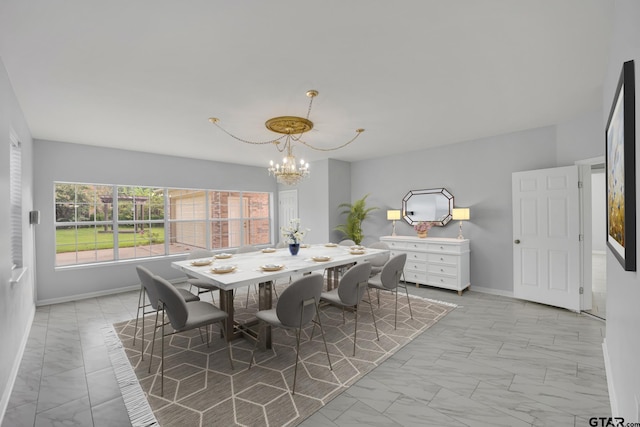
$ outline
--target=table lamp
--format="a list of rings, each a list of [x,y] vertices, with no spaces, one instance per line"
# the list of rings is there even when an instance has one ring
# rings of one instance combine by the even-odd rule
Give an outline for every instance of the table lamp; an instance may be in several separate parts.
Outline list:
[[[387,220],[389,220],[393,221],[392,224],[392,236],[396,236],[395,225],[396,220],[400,220],[401,218],[401,211],[399,210],[387,210]]]
[[[452,219],[454,220],[458,220],[460,221],[459,226],[459,234],[457,238],[460,239],[464,239],[463,235],[462,234],[462,221],[465,221],[470,219],[470,209],[468,208],[453,208],[452,211]]]

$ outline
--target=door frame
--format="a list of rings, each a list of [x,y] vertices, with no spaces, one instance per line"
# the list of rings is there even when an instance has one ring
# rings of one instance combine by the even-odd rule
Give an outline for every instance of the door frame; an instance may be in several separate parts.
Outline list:
[[[605,156],[599,156],[581,160],[575,162],[576,165],[585,167],[584,176],[580,176],[580,179],[583,183],[579,207],[582,226],[582,233],[584,237],[582,248],[581,261],[582,266],[581,270],[583,292],[581,296],[580,307],[581,311],[592,309],[592,288],[593,284],[592,267],[592,249],[593,245],[592,226],[592,207],[591,168],[595,165],[605,164]]]

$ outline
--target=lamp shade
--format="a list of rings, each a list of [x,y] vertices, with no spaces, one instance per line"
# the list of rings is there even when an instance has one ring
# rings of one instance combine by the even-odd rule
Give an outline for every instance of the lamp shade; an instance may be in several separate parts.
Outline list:
[[[455,220],[469,220],[470,218],[470,209],[468,208],[453,208],[452,211],[452,219]]]
[[[399,210],[387,210],[387,220],[400,220],[401,218],[401,211]]]

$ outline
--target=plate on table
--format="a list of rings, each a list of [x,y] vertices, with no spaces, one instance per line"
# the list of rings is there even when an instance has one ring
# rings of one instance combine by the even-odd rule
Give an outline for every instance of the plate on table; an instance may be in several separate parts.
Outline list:
[[[265,253],[271,253],[276,252],[276,249],[274,248],[266,248],[262,249],[262,252]]]
[[[232,257],[233,255],[229,253],[220,253],[213,256],[217,259],[227,259]]]
[[[365,250],[363,249],[355,250],[357,249],[352,249],[351,251],[350,249],[350,254],[354,255],[358,255],[365,254]]]
[[[266,264],[259,267],[264,271],[277,271],[282,269],[283,267],[284,269],[284,265],[280,264]]]
[[[327,243],[326,242],[325,247],[337,247],[338,245],[334,243]]]
[[[350,250],[355,251],[364,251],[365,247],[360,245],[355,245],[350,247]]]
[[[217,266],[212,268],[211,270],[213,273],[220,274],[229,273],[235,271],[236,267],[237,266],[231,265],[223,265],[221,266]]]
[[[194,266],[206,266],[211,264],[213,260],[209,259],[198,259],[200,260],[195,260],[191,261],[191,265]]]
[[[301,243],[300,248],[308,248],[311,246],[308,244],[302,244]]]
[[[318,262],[323,262],[330,261],[331,259],[331,257],[327,256],[315,256],[311,258],[313,259],[311,260]]]

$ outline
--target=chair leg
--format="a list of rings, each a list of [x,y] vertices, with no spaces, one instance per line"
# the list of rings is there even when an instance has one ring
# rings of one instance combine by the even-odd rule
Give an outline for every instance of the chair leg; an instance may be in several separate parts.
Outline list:
[[[221,327],[222,337],[227,343],[228,353],[231,369],[234,370],[234,367],[232,357],[232,352],[230,342],[226,340],[225,328],[227,320],[229,319],[224,320],[220,322]]]
[[[367,286],[367,291],[369,300],[369,304],[371,312],[373,319],[374,325],[376,332],[378,342],[379,340],[379,335],[378,331],[377,326],[375,315],[373,309],[370,294],[369,289]]]
[[[247,289],[247,294],[245,308],[248,308],[249,301],[249,297],[250,291],[251,286],[250,285]],[[257,288],[254,284],[254,288],[256,292],[257,294],[258,292]],[[275,288],[275,282],[273,287]]]
[[[142,305],[141,304],[142,296],[143,298],[144,287],[141,285],[139,296],[137,312],[136,317],[135,327],[134,331],[133,344],[135,347],[135,341],[138,329],[138,325],[139,313],[142,306],[143,309],[143,323],[144,321],[144,309]]]
[[[296,331],[296,361],[294,369],[294,378],[293,382],[292,393],[290,394],[294,395],[295,393],[295,388],[297,377],[297,368],[299,360],[299,355],[300,337],[301,327],[298,327]]]
[[[328,350],[328,348],[325,337],[323,329],[320,318],[319,308],[319,304],[316,300],[316,319],[320,329],[328,360],[329,364],[330,370],[332,370],[332,367]],[[314,323],[312,333],[313,335],[313,331],[315,328],[315,321]]]
[[[204,337],[203,337],[202,333],[201,328],[198,328],[199,334],[202,342],[205,343]],[[206,341],[208,348],[209,346],[208,328],[208,327],[207,325],[206,329],[207,335],[207,341]]]
[[[398,329],[397,328],[397,319],[398,301],[398,290],[396,286],[395,293],[395,303],[394,322],[394,330]]]
[[[409,295],[408,292],[406,285],[404,287],[407,298],[409,308],[410,312],[410,316],[412,320],[413,319],[411,306],[410,301]]]
[[[249,365],[248,370],[250,369],[252,365],[254,360],[254,356],[262,333],[262,330],[265,324],[264,322],[260,321],[259,324],[258,333],[251,356],[251,357]]]
[[[162,311],[163,311],[162,316],[163,321],[162,324],[162,331],[161,348],[161,396],[163,397],[164,375],[164,343],[165,333],[164,310],[164,306],[163,304]]]
[[[156,313],[156,317],[154,326],[154,330],[153,334],[151,351],[149,364],[148,373],[152,372],[151,371],[151,365],[153,360],[153,356],[155,343],[157,327],[157,323],[159,312],[157,309]],[[164,323],[164,319],[163,317],[163,321]]]
[[[142,303],[143,301],[142,316],[142,325],[141,346],[141,360],[144,360],[145,340],[144,336],[145,332],[145,314],[146,314],[144,309],[145,303],[145,296],[143,292]]]
[[[354,329],[353,346],[353,356],[355,356],[356,348],[357,329],[358,315],[359,309],[359,305],[358,303],[355,307],[355,325]]]

